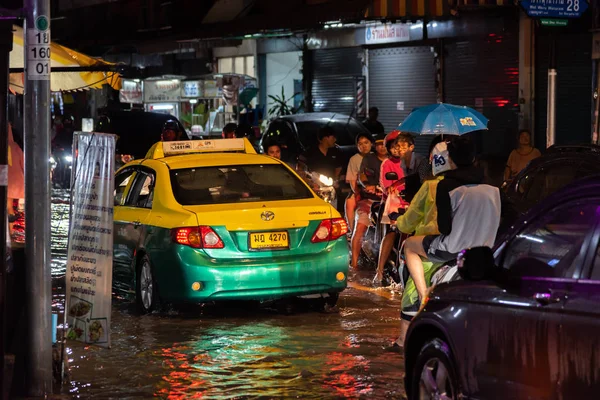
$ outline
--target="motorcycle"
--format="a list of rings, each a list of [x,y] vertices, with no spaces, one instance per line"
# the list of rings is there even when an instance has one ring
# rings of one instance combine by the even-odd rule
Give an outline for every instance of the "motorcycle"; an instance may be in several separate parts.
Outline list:
[[[316,193],[325,201],[331,204],[335,208],[337,208],[337,197],[333,179],[319,173],[312,171],[310,174],[310,179],[313,184],[313,188],[316,188]]]
[[[329,203],[335,208],[337,209],[337,194],[333,178],[326,176],[315,171],[310,171],[306,165],[300,163],[296,165],[296,171],[309,185],[317,194],[320,198]]]
[[[66,149],[62,147],[57,147],[53,149],[50,159],[51,179],[53,186],[64,189],[68,189],[70,188],[73,157],[70,149]]]

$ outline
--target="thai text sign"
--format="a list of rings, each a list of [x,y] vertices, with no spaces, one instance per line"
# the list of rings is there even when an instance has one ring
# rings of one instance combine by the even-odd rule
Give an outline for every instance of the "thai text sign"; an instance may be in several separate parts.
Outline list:
[[[119,92],[119,96],[121,103],[143,104],[142,86],[142,82],[138,80],[134,80],[122,79],[122,87]]]
[[[74,137],[73,149],[75,154],[72,175],[72,212],[70,225],[66,283],[66,297],[67,301],[65,310],[68,326],[67,338],[110,348],[110,334],[113,246],[113,208],[115,136],[108,134],[78,132]]]
[[[181,81],[176,79],[167,79],[163,80],[145,80],[143,89],[144,95],[144,103],[161,102],[175,102],[180,101],[181,95]]]
[[[391,24],[368,26],[365,29],[365,44],[374,44],[398,42],[410,40],[409,28],[408,24],[397,23],[395,24]]]

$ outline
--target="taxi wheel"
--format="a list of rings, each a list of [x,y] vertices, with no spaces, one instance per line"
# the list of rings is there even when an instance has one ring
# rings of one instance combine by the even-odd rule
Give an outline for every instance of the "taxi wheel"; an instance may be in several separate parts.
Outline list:
[[[149,257],[144,255],[138,262],[136,280],[136,303],[138,311],[145,314],[157,309],[158,305],[158,289],[152,273],[152,269]]]
[[[319,311],[326,311],[336,306],[337,302],[339,298],[339,293],[335,292],[327,293],[327,297],[323,297],[319,299],[318,308]]]

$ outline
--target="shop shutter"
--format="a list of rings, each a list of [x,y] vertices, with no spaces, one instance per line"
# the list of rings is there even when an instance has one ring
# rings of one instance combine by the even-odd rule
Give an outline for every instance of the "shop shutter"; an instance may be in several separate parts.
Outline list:
[[[571,33],[556,35],[557,96],[556,101],[556,144],[568,144],[587,143],[591,142],[593,104],[592,99],[592,78],[593,74],[591,57],[592,35],[588,33]],[[536,39],[536,53],[535,86],[536,95],[535,110],[535,142],[537,147],[544,148],[546,144],[548,72],[550,41],[549,34],[537,34]]]
[[[518,128],[519,114],[518,94],[519,74],[519,66],[518,27],[515,22],[514,28],[501,34],[494,34],[445,43],[444,76],[445,102],[452,104],[470,106],[483,114],[489,119],[488,130],[473,134],[479,148],[480,153],[486,156],[506,157],[514,147]]]
[[[362,59],[364,52],[362,48],[357,47],[347,48],[320,50],[313,51],[313,59],[314,75],[312,87],[313,108],[315,112],[333,112],[347,115],[356,114],[355,106],[356,104],[356,87],[357,81],[362,75]]]
[[[437,96],[435,85],[435,76],[434,55],[430,46],[420,46],[416,47],[399,47],[369,50],[369,85],[368,89],[369,107],[377,107],[379,111],[379,119],[387,132],[397,129],[399,125],[414,108],[431,104],[436,102]],[[431,138],[424,136],[416,136],[416,152],[425,154]]]

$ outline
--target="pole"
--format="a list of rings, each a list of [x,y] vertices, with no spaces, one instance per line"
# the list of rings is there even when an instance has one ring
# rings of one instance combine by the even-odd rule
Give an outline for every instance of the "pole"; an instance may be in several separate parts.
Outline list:
[[[599,125],[600,123],[600,60],[595,60],[595,77],[594,100],[594,126],[592,136],[592,144],[599,144],[599,139],[598,135],[600,127]]]
[[[550,56],[548,72],[547,120],[546,143],[547,147],[554,145],[555,141],[556,115],[556,82],[557,78],[556,61],[556,39],[554,33],[551,33]]]
[[[7,102],[9,73],[8,75],[9,61],[9,54],[12,48],[12,25],[13,21],[9,19],[0,19],[0,167],[2,178],[8,177],[8,128],[7,119],[8,107]],[[5,225],[7,222],[7,180],[0,183],[0,220],[2,228],[0,230],[0,268],[0,322],[2,325],[0,328],[0,379],[2,380],[0,386],[0,398],[5,399],[8,393],[4,385],[10,385],[5,380],[6,373],[5,364],[5,357],[7,348],[6,339],[6,307],[7,301],[6,297],[7,259],[7,230]]]
[[[51,300],[50,207],[49,164],[50,146],[50,0],[25,0],[25,84],[24,99],[25,103],[24,120],[25,174],[26,260],[26,306],[28,330],[25,371],[28,384],[27,391],[29,397],[44,397],[52,392]]]

